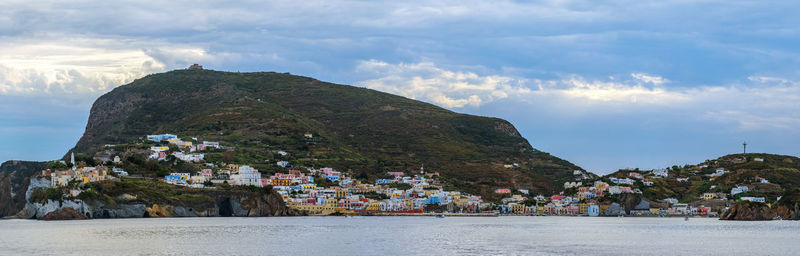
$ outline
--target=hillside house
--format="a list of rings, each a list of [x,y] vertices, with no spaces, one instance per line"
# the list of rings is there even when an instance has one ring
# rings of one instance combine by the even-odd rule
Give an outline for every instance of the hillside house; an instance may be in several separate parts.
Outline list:
[[[669,176],[669,170],[665,169],[656,169],[652,171],[652,172],[654,176],[661,177],[665,178]]]
[[[497,189],[496,188],[495,193],[500,194],[510,194],[511,192],[511,190],[509,189]]]
[[[765,198],[763,197],[742,197],[740,198],[742,201],[759,202],[763,203],[765,202]]]
[[[741,193],[743,193],[749,191],[749,188],[746,186],[739,186],[731,189],[731,196]]]
[[[234,181],[234,185],[250,185],[260,187],[264,186],[263,185],[260,172],[256,169],[246,165],[245,165],[238,168],[238,172],[231,175],[231,179]]]
[[[178,136],[173,134],[160,134],[156,135],[147,135],[147,140],[153,141],[156,142],[166,141],[176,139],[178,139]]]

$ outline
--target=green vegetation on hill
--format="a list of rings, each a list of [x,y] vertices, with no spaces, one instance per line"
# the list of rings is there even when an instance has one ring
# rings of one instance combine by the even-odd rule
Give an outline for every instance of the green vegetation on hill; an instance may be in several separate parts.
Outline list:
[[[749,153],[751,154],[735,154],[724,156],[714,160],[708,160],[700,164],[680,167],[676,166],[669,168],[669,178],[652,178],[654,186],[644,186],[639,181],[632,187],[641,189],[645,197],[652,200],[660,200],[666,198],[676,198],[683,202],[689,202],[698,201],[704,193],[730,193],[731,189],[738,186],[748,186],[750,190],[744,193],[737,194],[734,199],[744,196],[766,197],[767,202],[776,202],[778,198],[782,196],[781,203],[786,204],[800,202],[800,163],[800,158],[782,155]],[[603,177],[627,177],[631,171],[627,170],[621,170]],[[710,176],[718,169],[724,169],[727,173],[717,176]],[[688,181],[678,181],[677,178],[688,178]]]
[[[99,98],[93,105],[85,133],[72,151],[90,155],[103,149],[106,144],[128,145],[142,142],[144,134],[171,133],[184,137],[197,137],[201,140],[216,141],[235,148],[208,153],[205,159],[215,162],[250,164],[268,173],[279,170],[273,163],[283,160],[297,166],[327,166],[372,180],[391,170],[414,172],[424,166],[426,171],[438,171],[451,185],[473,193],[491,196],[494,189],[502,187],[526,189],[551,193],[557,186],[556,182],[569,176],[571,170],[580,168],[564,160],[536,150],[505,120],[456,113],[430,104],[368,89],[322,82],[311,78],[277,73],[237,73],[202,70],[178,70],[165,73],[150,75],[115,89]],[[134,168],[144,172],[165,172],[162,167],[139,161]],[[276,155],[277,149],[289,152],[287,156]],[[519,167],[505,168],[504,164],[517,163]]]

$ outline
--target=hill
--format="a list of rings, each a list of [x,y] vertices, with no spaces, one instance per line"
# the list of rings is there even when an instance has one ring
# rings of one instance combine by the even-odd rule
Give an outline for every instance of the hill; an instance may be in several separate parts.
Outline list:
[[[652,181],[653,185],[645,185],[640,179],[632,179],[636,181],[629,187],[642,191],[642,197],[652,202],[661,202],[668,198],[674,198],[681,202],[709,206],[712,210],[719,211],[739,201],[740,197],[764,197],[766,203],[794,208],[800,200],[800,158],[792,156],[756,153],[726,155],[713,160],[707,160],[696,165],[674,166],[666,169],[667,177],[657,177],[650,171],[635,169],[621,170],[599,178],[599,180],[611,183],[611,178],[624,178],[633,177],[632,173],[636,173]],[[737,187],[748,187],[747,191],[732,195],[731,190]],[[705,193],[714,193],[713,198],[702,198]],[[797,211],[793,209],[792,214]]]
[[[206,161],[246,164],[252,165],[267,173],[278,171],[276,161],[287,161],[296,166],[332,167],[370,181],[382,177],[389,171],[417,172],[421,170],[440,173],[449,185],[476,194],[491,196],[494,189],[504,187],[546,192],[553,192],[559,183],[571,178],[571,170],[580,168],[566,161],[534,149],[517,131],[513,125],[502,119],[461,114],[426,103],[369,89],[323,82],[315,79],[282,73],[235,73],[195,69],[174,71],[146,76],[103,95],[93,104],[85,133],[71,151],[87,160],[102,154],[118,154],[131,149],[124,146],[143,142],[144,134],[169,133],[230,145],[231,149],[207,154]],[[110,153],[107,144],[115,145]],[[277,154],[280,150],[290,154]]]

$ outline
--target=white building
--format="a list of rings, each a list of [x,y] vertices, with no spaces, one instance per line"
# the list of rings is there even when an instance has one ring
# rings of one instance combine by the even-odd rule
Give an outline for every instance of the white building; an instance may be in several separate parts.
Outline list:
[[[113,172],[120,176],[128,176],[129,174],[124,169],[120,168],[118,168],[114,167],[113,169],[112,167],[112,172]]]
[[[742,202],[743,201],[760,202],[764,203],[765,202],[765,198],[763,197],[741,197]]]
[[[722,168],[717,168],[719,169],[716,169],[715,173],[711,174],[709,175],[713,177],[714,177],[723,175],[728,172],[726,170]]]
[[[278,161],[276,164],[281,167],[287,167],[289,164],[289,162],[287,161]]]
[[[238,173],[231,175],[231,179],[234,180],[234,185],[251,185],[259,187],[262,187],[261,176],[260,172],[256,169],[246,165],[239,167]]]
[[[731,191],[731,196],[735,195],[736,194],[743,193],[749,191],[749,188],[746,186],[737,186],[739,187],[732,188]]]
[[[204,154],[200,153],[192,154],[186,154],[182,152],[176,152],[172,154],[177,158],[183,161],[190,162],[199,162],[204,160]]]
[[[619,184],[625,184],[630,185],[634,184],[635,181],[633,179],[627,178],[620,179],[615,177],[608,178],[614,183]]]
[[[669,173],[669,170],[665,169],[655,169],[657,170],[653,170],[652,172],[654,176],[663,177],[665,178],[668,177]]]

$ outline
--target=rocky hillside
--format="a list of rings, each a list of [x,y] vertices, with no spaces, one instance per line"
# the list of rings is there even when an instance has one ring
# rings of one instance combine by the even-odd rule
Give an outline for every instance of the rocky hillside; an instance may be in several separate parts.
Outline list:
[[[277,171],[274,162],[282,160],[301,166],[330,166],[366,179],[382,178],[386,171],[414,172],[422,169],[439,172],[451,186],[477,194],[490,195],[494,189],[502,187],[551,192],[578,167],[566,161],[534,149],[509,122],[501,119],[460,114],[426,103],[368,89],[323,82],[310,78],[278,73],[236,73],[205,70],[177,70],[165,73],[150,75],[115,89],[99,98],[93,105],[85,132],[72,151],[82,157],[94,155],[103,150],[106,144],[122,145],[139,141],[147,134],[172,133],[184,137],[197,137],[201,140],[215,141],[234,147],[226,151],[207,154],[207,161],[248,164],[268,173]],[[290,155],[277,155],[276,151],[286,151]]]
[[[13,215],[22,210],[26,203],[26,192],[30,183],[30,179],[35,175],[39,173],[42,169],[46,168],[47,164],[43,162],[13,161],[8,161],[0,165],[0,217],[5,216]]]

